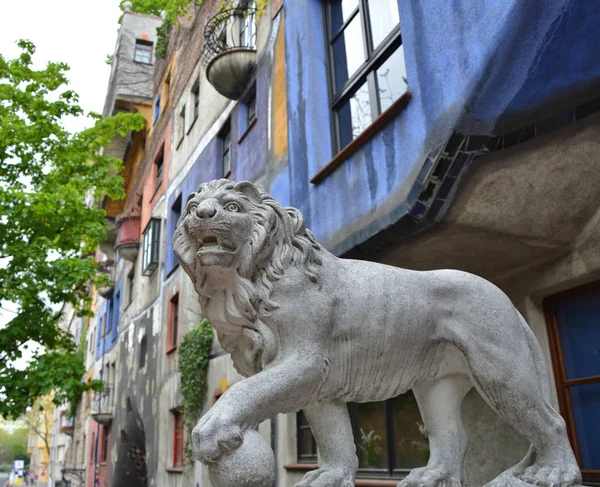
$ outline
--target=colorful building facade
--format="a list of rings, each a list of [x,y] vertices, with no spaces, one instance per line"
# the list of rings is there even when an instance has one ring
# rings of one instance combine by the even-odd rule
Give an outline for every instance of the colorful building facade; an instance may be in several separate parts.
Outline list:
[[[90,377],[104,379],[108,392],[92,400],[83,439],[87,486],[211,486],[205,466],[185,462],[178,352],[182,337],[203,319],[197,295],[173,253],[171,238],[187,199],[200,183],[218,178],[254,181],[284,204],[300,208],[317,239],[334,254],[420,270],[454,268],[479,274],[504,289],[530,324],[542,346],[553,381],[553,401],[566,419],[569,434],[587,483],[600,482],[600,427],[594,415],[600,372],[596,355],[600,342],[595,321],[600,314],[598,231],[599,184],[598,161],[600,59],[598,55],[600,9],[588,2],[546,0],[531,7],[517,1],[457,2],[412,2],[408,0],[341,0],[271,1],[261,16],[252,3],[240,2],[223,9],[217,0],[205,0],[170,31],[165,58],[155,59],[157,19],[126,10],[117,47],[121,64],[114,64],[105,115],[121,109],[143,113],[147,128],[111,144],[110,152],[124,159],[125,200],[103,202],[108,216],[115,219],[114,235],[96,253],[114,284],[99,295],[87,330]],[[357,485],[395,486],[410,469],[425,465],[429,455],[428,435],[411,392],[383,402],[348,405],[360,464]],[[527,445],[472,390],[462,412],[471,440],[465,463],[468,483],[481,486],[525,455]],[[301,413],[276,416],[259,427],[277,454],[277,487],[292,486],[318,464],[318,452],[305,417]],[[205,411],[229,385],[241,379],[216,340],[211,353]],[[135,94],[119,92],[120,70],[126,57],[143,71],[143,89]]]

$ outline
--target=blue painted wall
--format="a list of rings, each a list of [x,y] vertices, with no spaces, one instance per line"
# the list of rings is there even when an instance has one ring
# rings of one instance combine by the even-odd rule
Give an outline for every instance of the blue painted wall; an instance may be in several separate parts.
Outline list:
[[[110,300],[105,300],[96,314],[97,320],[96,353],[96,358],[100,358],[104,354],[110,351],[118,339],[123,292],[124,276],[123,275],[115,285],[113,295]],[[102,338],[102,321],[105,314],[107,315],[107,328],[108,332]]]
[[[308,181],[333,157],[329,104],[327,62],[322,0],[285,1],[285,41],[288,101],[289,177],[282,173],[268,189],[281,200],[287,187],[290,204],[301,209],[317,238],[337,254],[344,253],[407,214],[415,203],[415,191],[420,189],[417,179],[430,154],[446,141],[453,131],[477,135],[492,134],[503,117],[505,128],[524,123],[519,115],[537,108],[549,112],[549,103],[559,95],[568,98],[583,85],[597,84],[600,78],[599,45],[600,7],[587,1],[555,0],[489,0],[485,2],[433,0],[398,0],[409,90],[413,96],[405,111],[401,113],[323,182],[315,186]],[[585,35],[593,42],[586,44]]]

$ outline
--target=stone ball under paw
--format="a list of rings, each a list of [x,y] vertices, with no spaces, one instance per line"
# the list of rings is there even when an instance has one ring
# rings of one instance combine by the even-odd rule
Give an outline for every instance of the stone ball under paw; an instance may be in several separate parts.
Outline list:
[[[242,444],[234,451],[221,457],[218,463],[209,465],[209,474],[211,482],[214,487],[272,487],[275,479],[275,461],[273,452],[270,446],[256,430],[250,430],[245,432]]]

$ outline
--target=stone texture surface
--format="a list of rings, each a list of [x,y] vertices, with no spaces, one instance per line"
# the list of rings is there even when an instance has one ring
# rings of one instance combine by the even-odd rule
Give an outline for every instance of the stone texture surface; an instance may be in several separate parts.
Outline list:
[[[244,438],[239,448],[221,458],[219,462],[209,465],[209,473],[212,484],[216,486],[227,487],[272,487],[275,479],[275,462],[273,452],[268,444],[256,430],[249,430],[244,434]]]
[[[427,466],[414,470],[400,483],[401,487],[464,485],[464,463],[467,447],[467,431],[463,423],[463,399],[474,387],[494,412],[532,444],[524,458],[488,484],[492,487],[520,485],[565,486],[581,484],[581,476],[567,438],[563,420],[551,405],[550,386],[542,352],[527,323],[502,291],[486,280],[464,272],[448,270],[417,272],[369,262],[336,258],[317,243],[305,226],[302,214],[296,208],[283,208],[277,201],[248,182],[234,183],[224,179],[202,184],[190,197],[173,237],[174,249],[200,297],[203,312],[214,326],[222,347],[230,353],[236,369],[246,378],[230,387],[195,427],[192,439],[195,457],[223,474],[227,457],[260,422],[277,414],[304,410],[319,446],[320,469],[308,473],[298,487],[352,486],[358,464],[346,402],[382,401],[412,388],[430,437],[431,456]],[[268,466],[261,472],[248,471],[250,453],[248,459],[236,458],[237,474],[249,479],[270,475]],[[216,475],[213,480],[214,487],[230,487]]]

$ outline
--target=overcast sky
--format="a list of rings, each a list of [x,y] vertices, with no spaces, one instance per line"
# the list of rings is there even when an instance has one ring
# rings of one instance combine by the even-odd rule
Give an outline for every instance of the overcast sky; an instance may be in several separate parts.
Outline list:
[[[14,58],[20,53],[15,43],[18,39],[26,39],[32,41],[37,48],[34,60],[35,67],[42,68],[48,61],[65,62],[71,67],[67,75],[71,83],[70,88],[80,95],[80,104],[86,112],[93,111],[102,112],[111,67],[105,63],[106,56],[114,52],[120,15],[119,0],[28,0],[20,2],[3,0],[0,27],[0,51],[5,58]],[[89,126],[90,121],[83,119],[68,122],[68,128],[73,131]]]
[[[4,0],[0,0],[2,11],[0,25],[0,52],[7,59],[15,58],[20,52],[16,44],[17,39],[27,39],[34,43],[37,48],[34,60],[34,68],[42,68],[49,62],[64,62],[71,66],[67,76],[70,81],[70,88],[80,95],[80,104],[86,113],[92,111],[102,113],[111,67],[105,63],[106,57],[114,51],[118,30],[118,20],[120,16],[119,0],[29,0],[20,2]],[[90,125],[90,119],[81,118],[70,120],[65,124],[70,131],[78,131]],[[0,327],[11,319],[15,315],[0,309]],[[2,306],[8,308],[14,308],[5,301]]]

